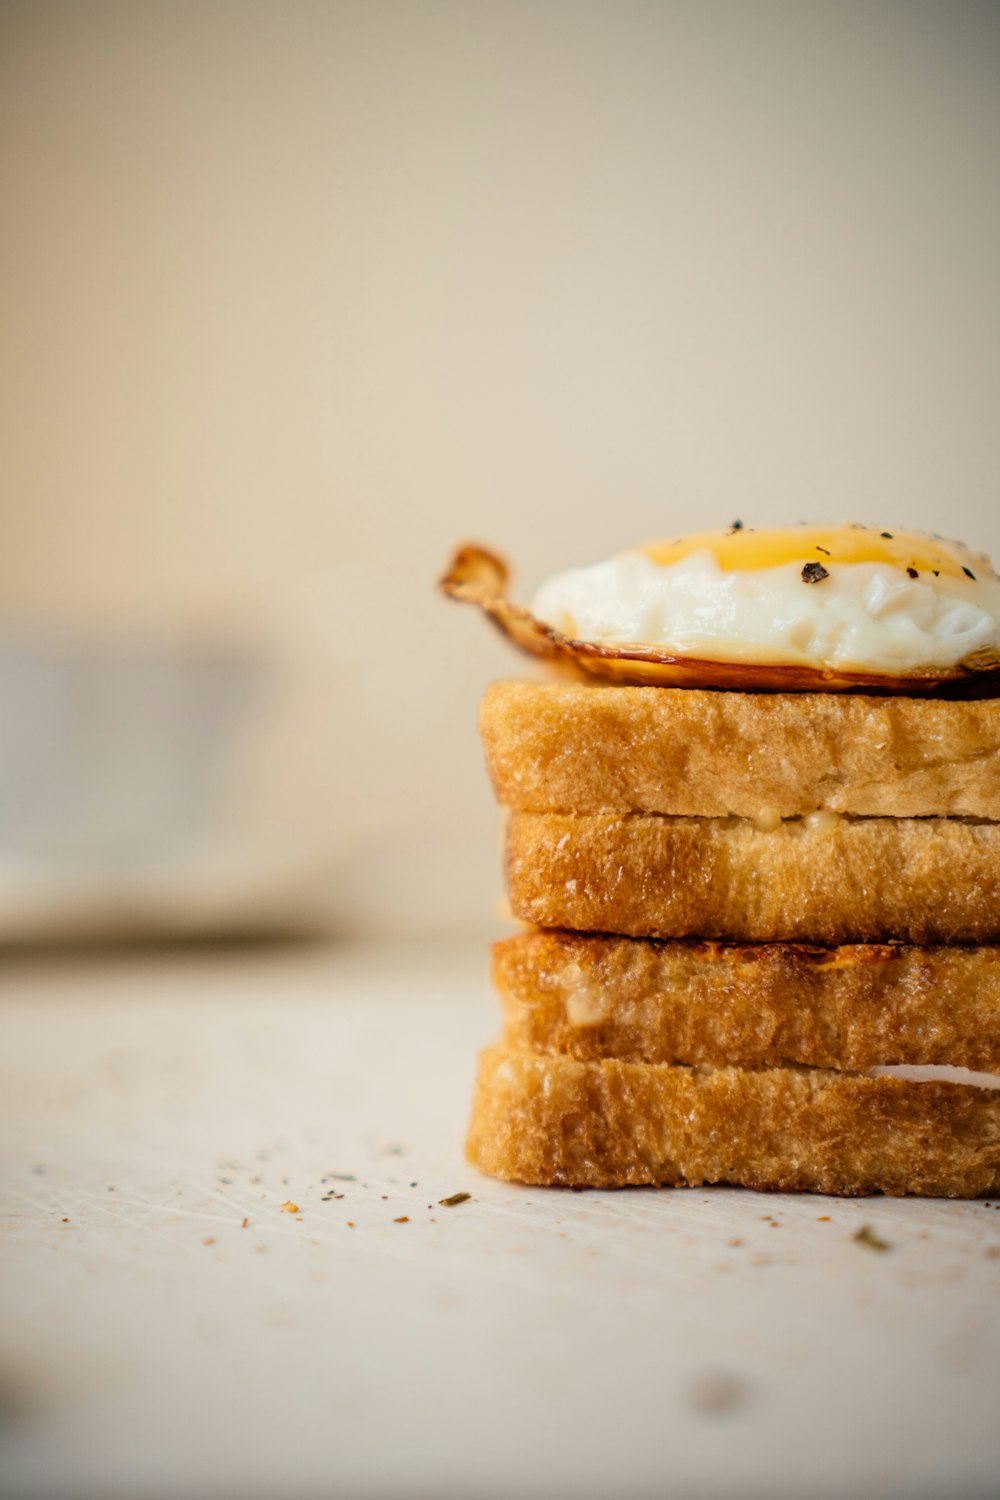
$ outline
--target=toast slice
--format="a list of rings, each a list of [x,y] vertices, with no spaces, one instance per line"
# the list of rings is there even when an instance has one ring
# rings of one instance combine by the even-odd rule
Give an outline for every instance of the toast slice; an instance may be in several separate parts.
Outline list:
[[[499,803],[522,811],[643,812],[688,816],[794,817],[822,808],[841,813],[880,817],[961,816],[1000,820],[1000,699],[945,701],[900,697],[731,692],[505,681],[492,685],[483,699],[479,719],[489,770]]]
[[[874,1193],[967,1197],[1000,1191],[1000,1091],[942,1082],[921,1083],[812,1069],[695,1068],[605,1060],[586,1062],[497,1046],[481,1057],[467,1150],[471,1161],[491,1175],[532,1184],[589,1187],[731,1183],[753,1188],[850,1195]]]
[[[1000,1074],[1000,947],[857,946],[827,949],[791,944],[740,946],[533,931],[507,938],[493,946],[493,978],[503,1004],[505,1046],[509,1048],[564,1055],[584,1061],[614,1058],[624,1062],[733,1065],[748,1068],[789,1063],[861,1071],[882,1065],[957,1066],[976,1072]]]
[[[510,815],[506,856],[507,883],[513,915],[538,926],[662,938],[698,937],[743,942],[789,941],[832,945],[899,940],[920,944],[1000,942],[1000,824],[946,819],[850,819],[828,814],[762,831],[749,821],[638,815],[627,817],[516,813]]]

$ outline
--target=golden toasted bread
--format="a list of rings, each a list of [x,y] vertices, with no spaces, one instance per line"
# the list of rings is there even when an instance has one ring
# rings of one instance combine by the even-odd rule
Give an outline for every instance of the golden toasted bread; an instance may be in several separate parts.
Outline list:
[[[809,1069],[694,1068],[604,1060],[587,1062],[498,1047],[482,1055],[467,1150],[471,1161],[493,1175],[527,1183],[594,1187],[728,1183],[754,1187],[847,1195],[873,1193],[961,1197],[1000,1192],[1000,1091],[942,1082],[921,1083]]]
[[[536,925],[646,937],[697,937],[744,942],[796,941],[829,945],[897,940],[923,944],[1000,942],[1000,824],[943,819],[847,819],[829,813],[829,825],[813,826],[810,820],[784,823],[767,832],[747,821],[638,815],[631,817],[514,813],[510,815],[506,860],[508,887],[513,915]]]
[[[827,949],[791,944],[743,946],[693,942],[671,942],[534,930],[508,938],[493,947],[493,977],[503,1004],[505,1045],[509,1048],[568,1055],[583,1061],[611,1058],[629,1062],[733,1065],[746,1068],[791,1062],[835,1069],[864,1070],[883,1065],[947,1065],[1000,1074],[1000,947],[928,947],[858,945]]]
[[[904,817],[944,815],[1000,819],[1000,699],[937,701],[918,698],[704,691],[685,689],[509,682],[494,684],[481,705],[480,726],[495,792],[501,804],[524,811],[647,812],[689,816],[791,817],[822,808],[859,815]]]

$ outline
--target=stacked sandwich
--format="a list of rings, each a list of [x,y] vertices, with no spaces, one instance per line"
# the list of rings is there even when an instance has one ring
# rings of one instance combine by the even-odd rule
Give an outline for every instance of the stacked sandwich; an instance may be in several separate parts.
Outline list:
[[[506,603],[498,562],[480,551],[459,555],[445,586],[483,606],[521,645],[599,672],[604,681],[502,682],[486,693],[480,723],[497,798],[509,811],[506,872],[512,912],[531,927],[494,948],[494,975],[504,1008],[503,1040],[482,1057],[469,1142],[470,1157],[488,1172],[526,1182],[598,1186],[730,1182],[759,1188],[961,1196],[1000,1191],[1000,1093],[987,1075],[1000,1074],[1000,804],[1000,700],[995,672],[1000,635],[1000,588],[985,561],[936,541],[844,528],[750,540],[731,534],[648,550],[609,578],[566,574],[526,612]],[[734,625],[733,588],[765,570],[784,577],[749,580],[786,636],[777,643],[752,619],[750,641]],[[675,618],[687,568],[703,606],[693,640]],[[645,559],[667,576],[671,596],[652,624]],[[727,634],[723,642],[703,636],[715,587]],[[807,593],[788,604],[773,591],[791,580]],[[878,627],[861,640],[853,600]],[[623,617],[630,589],[642,599],[641,619]],[[905,579],[885,607],[886,570]],[[836,578],[836,584],[817,602],[815,587]],[[947,1070],[917,1079],[905,1070]]]

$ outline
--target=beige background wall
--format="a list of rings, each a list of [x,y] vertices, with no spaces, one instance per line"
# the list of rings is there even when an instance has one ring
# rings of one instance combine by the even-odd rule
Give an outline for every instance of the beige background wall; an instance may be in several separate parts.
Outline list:
[[[427,932],[482,927],[495,892],[495,826],[472,728],[481,685],[516,666],[480,624],[434,599],[430,586],[454,541],[476,535],[508,550],[527,588],[554,567],[597,558],[648,535],[716,524],[849,517],[958,533],[1000,554],[997,427],[1000,408],[1000,6],[984,3],[628,3],[438,3],[162,3],[29,0],[0,9],[0,138],[3,142],[3,493],[0,604],[7,621],[58,621],[72,632],[233,631],[258,641],[275,668],[268,699],[237,760],[224,812],[244,858],[343,930]]]

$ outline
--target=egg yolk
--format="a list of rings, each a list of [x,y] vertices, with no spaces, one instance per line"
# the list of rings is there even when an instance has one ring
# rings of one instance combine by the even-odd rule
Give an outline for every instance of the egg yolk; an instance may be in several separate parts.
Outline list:
[[[805,526],[765,530],[742,528],[691,535],[675,541],[652,541],[637,549],[660,566],[667,567],[698,551],[709,550],[720,568],[729,571],[758,570],[795,562],[846,563],[879,563],[957,578],[969,573],[952,547],[919,533],[903,531],[891,532],[860,526]]]

